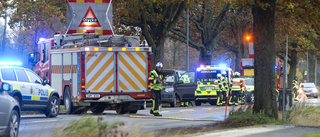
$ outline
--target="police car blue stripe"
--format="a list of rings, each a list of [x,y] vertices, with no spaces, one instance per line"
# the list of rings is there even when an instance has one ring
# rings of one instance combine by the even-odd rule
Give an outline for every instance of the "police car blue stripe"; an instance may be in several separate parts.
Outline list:
[[[23,96],[23,98],[22,96],[23,100],[31,100],[31,96]]]
[[[48,100],[48,97],[40,97],[40,100]]]

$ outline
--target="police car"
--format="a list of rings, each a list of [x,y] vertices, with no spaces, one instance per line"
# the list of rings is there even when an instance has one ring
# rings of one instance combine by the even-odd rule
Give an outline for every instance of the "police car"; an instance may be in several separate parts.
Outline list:
[[[20,67],[14,67],[22,64],[18,62],[6,62],[0,61],[0,82],[4,82],[9,84],[12,86],[8,92],[12,97],[18,101],[22,111],[40,111],[44,113],[48,117],[56,117],[59,112],[60,104],[59,93],[54,89],[48,85],[49,81],[45,79],[43,80],[34,72],[32,70]]]

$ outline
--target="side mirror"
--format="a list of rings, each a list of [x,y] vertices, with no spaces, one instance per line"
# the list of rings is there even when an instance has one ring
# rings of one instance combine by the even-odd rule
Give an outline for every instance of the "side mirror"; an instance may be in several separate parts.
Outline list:
[[[0,92],[7,91],[11,90],[10,85],[11,84],[3,83],[2,84],[0,87]]]
[[[45,78],[47,77],[43,77],[43,83],[42,84],[44,85],[49,84],[49,80],[47,79]]]
[[[28,60],[29,64],[34,64],[34,60],[35,56],[33,53],[30,53],[28,56]]]

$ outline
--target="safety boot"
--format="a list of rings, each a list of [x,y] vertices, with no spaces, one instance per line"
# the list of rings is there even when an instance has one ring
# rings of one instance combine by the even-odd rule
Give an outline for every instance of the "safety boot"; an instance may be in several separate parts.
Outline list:
[[[162,115],[158,113],[154,113],[154,116],[162,116]]]
[[[150,114],[154,114],[152,110],[150,110]]]

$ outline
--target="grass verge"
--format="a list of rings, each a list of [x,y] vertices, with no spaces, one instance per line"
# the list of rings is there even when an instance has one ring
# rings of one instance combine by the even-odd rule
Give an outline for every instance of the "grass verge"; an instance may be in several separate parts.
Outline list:
[[[303,104],[295,105],[292,107],[292,111],[286,111],[285,114],[285,120],[290,123],[294,124],[311,125],[320,125],[320,121],[319,116],[320,118],[320,106],[306,106],[306,105],[302,103]],[[279,116],[283,116],[281,115],[279,114]],[[283,112],[278,112],[281,113]]]

